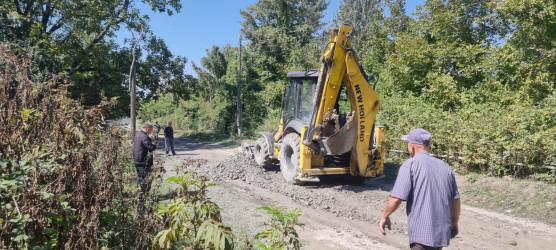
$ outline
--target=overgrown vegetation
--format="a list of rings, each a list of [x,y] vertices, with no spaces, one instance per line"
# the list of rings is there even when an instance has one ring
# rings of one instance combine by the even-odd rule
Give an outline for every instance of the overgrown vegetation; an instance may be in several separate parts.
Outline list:
[[[158,249],[188,248],[195,249],[232,249],[234,245],[233,235],[231,229],[223,224],[220,214],[220,208],[206,198],[206,194],[207,188],[215,184],[208,183],[208,179],[204,177],[193,176],[193,172],[189,172],[183,175],[170,177],[167,179],[169,184],[178,185],[177,197],[172,199],[169,203],[161,203],[157,209],[158,214],[164,218],[168,228],[158,232],[153,243],[153,248]]]
[[[195,77],[185,72],[186,57],[173,56],[162,39],[156,37],[147,25],[148,16],[142,15],[134,0],[112,1],[4,1],[0,3],[0,193],[0,248],[137,248],[185,246],[196,248],[229,248],[234,244],[229,229],[221,223],[217,207],[204,198],[204,191],[209,185],[206,180],[178,177],[169,180],[181,187],[178,198],[154,210],[155,200],[152,194],[137,198],[129,139],[118,129],[101,127],[103,119],[109,116],[116,117],[129,113],[127,81],[131,59],[130,40],[119,46],[112,38],[122,26],[137,34],[144,27],[146,34],[138,49],[137,74],[142,119],[163,122],[171,120],[180,128],[201,133],[235,134],[235,91],[238,49],[229,45],[212,47],[198,65],[194,63]],[[248,41],[242,49],[242,73],[243,131],[246,136],[256,136],[260,130],[273,130],[279,120],[281,100],[287,72],[317,68],[330,27],[348,23],[354,28],[353,41],[360,62],[366,71],[381,76],[377,87],[383,102],[376,122],[388,127],[389,150],[406,150],[403,142],[396,139],[412,128],[422,127],[433,132],[433,150],[463,172],[478,172],[496,176],[509,175],[526,176],[554,183],[556,178],[556,2],[548,0],[529,1],[525,0],[428,0],[411,16],[406,14],[404,0],[343,0],[331,25],[321,21],[328,4],[325,0],[261,0],[241,11],[243,35]],[[260,248],[297,248],[299,242],[294,230],[299,212],[265,207],[274,216],[267,229],[258,235]],[[182,6],[179,0],[145,0],[154,11],[168,13],[179,12]],[[471,175],[470,180],[480,184],[482,179]]]
[[[406,150],[403,142],[397,139],[412,128],[423,127],[433,133],[433,150],[463,172],[480,172],[496,176],[511,175],[523,177],[529,176],[554,183],[556,160],[556,24],[556,3],[548,0],[532,1],[519,0],[487,1],[465,0],[428,0],[411,15],[406,14],[404,0],[343,0],[330,27],[348,23],[354,28],[353,45],[359,60],[366,72],[381,76],[377,88],[383,102],[376,123],[387,126],[390,150]],[[324,1],[264,0],[242,10],[242,32],[249,41],[242,49],[242,72],[243,131],[248,136],[257,137],[259,131],[270,131],[274,129],[280,117],[280,102],[287,72],[318,68],[319,58],[330,30],[320,21],[327,6]],[[235,134],[235,88],[237,64],[237,48],[226,46],[220,49],[214,46],[202,60],[202,68],[196,68],[200,81],[192,83],[188,97],[170,103],[168,97],[144,106],[141,114],[143,118],[171,117],[182,121],[180,127],[199,132],[212,132],[220,134]]]
[[[38,1],[17,0],[13,1],[0,1],[0,43],[4,46],[33,54],[32,80],[39,79],[47,73],[65,75],[72,84],[68,86],[68,91],[73,99],[78,99],[84,105],[91,106],[100,104],[104,97],[119,99],[115,107],[110,110],[109,117],[119,117],[129,114],[129,105],[128,76],[130,72],[132,46],[143,28],[145,30],[136,52],[136,66],[138,97],[148,99],[155,98],[164,87],[168,91],[179,92],[188,82],[193,80],[190,75],[184,73],[184,67],[187,62],[185,57],[172,55],[165,42],[154,34],[149,25],[149,17],[142,9],[149,8],[155,13],[161,13],[169,15],[180,12],[182,5],[179,0],[129,0],[95,1],[70,0],[64,1],[43,0]],[[119,37],[124,40],[123,44],[118,44],[115,39],[118,31],[126,29],[133,37]]]
[[[49,249],[68,248],[72,249],[129,248],[163,248],[186,247],[194,249],[213,249],[252,248],[248,241],[241,245],[237,245],[230,228],[222,223],[219,207],[206,198],[207,188],[213,185],[205,178],[188,174],[168,178],[168,183],[177,186],[177,196],[168,203],[158,203],[159,193],[156,183],[160,183],[160,176],[156,170],[150,176],[155,179],[155,188],[149,193],[142,193],[136,183],[136,175],[131,155],[130,139],[120,128],[102,126],[107,109],[114,105],[114,101],[106,101],[97,106],[85,107],[69,97],[66,83],[63,78],[52,76],[44,83],[34,83],[29,78],[30,59],[25,54],[0,47],[0,111],[0,236],[0,248]],[[258,238],[269,239],[268,246],[292,246],[298,249],[300,245],[294,226],[298,226],[299,210],[282,213],[283,209],[269,207],[263,208],[274,212],[269,228],[262,232]]]
[[[50,76],[46,82],[33,82],[30,78],[31,60],[26,54],[0,47],[0,226],[0,249],[20,248],[67,249],[145,247],[151,246],[152,232],[159,229],[153,208],[153,198],[145,195],[140,202],[136,194],[135,171],[130,154],[129,138],[123,136],[123,131],[101,126],[106,109],[113,106],[113,101],[86,108],[68,96],[66,79]]]
[[[206,197],[207,188],[217,184],[209,183],[206,177],[198,176],[193,172],[186,172],[185,174],[168,178],[167,185],[175,187],[176,196],[168,202],[159,204],[157,210],[167,228],[158,232],[153,242],[153,248],[160,249],[188,248],[193,249],[300,249],[301,243],[295,227],[303,226],[298,220],[301,209],[287,211],[283,208],[268,206],[259,207],[272,216],[270,221],[262,231],[255,235],[256,244],[252,245],[246,238],[242,243],[234,238],[231,228],[223,224],[220,212],[220,208]]]

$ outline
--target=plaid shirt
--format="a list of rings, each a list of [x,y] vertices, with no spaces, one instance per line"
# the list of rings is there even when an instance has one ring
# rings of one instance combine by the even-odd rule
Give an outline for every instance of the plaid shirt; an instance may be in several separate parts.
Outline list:
[[[407,201],[408,229],[410,243],[417,243],[433,247],[444,247],[449,245],[451,230],[451,219],[452,203],[453,199],[459,198],[459,194],[454,174],[448,164],[439,159],[432,157],[427,151],[421,151],[412,158],[404,162],[400,168],[391,196],[397,198]]]

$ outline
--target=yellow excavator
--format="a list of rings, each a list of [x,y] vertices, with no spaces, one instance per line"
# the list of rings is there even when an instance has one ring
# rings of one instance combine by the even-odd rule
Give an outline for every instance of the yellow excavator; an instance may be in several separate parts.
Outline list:
[[[252,153],[256,163],[264,167],[270,166],[279,159],[281,173],[287,182],[298,184],[305,182],[319,182],[319,175],[347,175],[374,178],[383,176],[386,131],[385,127],[374,125],[375,118],[380,106],[380,97],[371,85],[375,81],[374,77],[368,77],[358,63],[351,45],[351,26],[345,25],[333,30],[319,70],[314,70],[288,73],[289,83],[284,90],[280,123],[274,132],[261,132],[262,136],[252,145],[242,146]]]

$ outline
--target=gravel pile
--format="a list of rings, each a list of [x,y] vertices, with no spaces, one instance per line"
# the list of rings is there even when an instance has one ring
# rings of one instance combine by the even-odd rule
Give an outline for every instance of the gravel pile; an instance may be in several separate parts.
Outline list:
[[[270,192],[279,193],[291,198],[301,205],[334,213],[338,216],[346,217],[357,220],[368,221],[372,223],[378,223],[380,218],[380,214],[389,196],[389,192],[376,192],[383,188],[384,184],[379,182],[372,182],[354,183],[352,179],[344,177],[340,178],[328,177],[322,177],[320,183],[307,183],[303,185],[293,185],[287,182],[283,179],[279,169],[279,165],[266,169],[258,166],[253,159],[242,153],[238,153],[227,159],[214,165],[205,165],[191,170],[203,175],[216,182],[232,180],[236,181],[238,180],[269,190]]]
[[[239,153],[234,155],[228,159],[224,161],[220,162],[213,166],[209,166],[198,169],[197,172],[204,175],[208,177],[213,181],[232,180],[239,180],[246,181],[247,179],[251,179],[255,176],[259,175],[266,175],[265,170],[262,168],[258,167],[254,160],[253,160],[243,154]]]

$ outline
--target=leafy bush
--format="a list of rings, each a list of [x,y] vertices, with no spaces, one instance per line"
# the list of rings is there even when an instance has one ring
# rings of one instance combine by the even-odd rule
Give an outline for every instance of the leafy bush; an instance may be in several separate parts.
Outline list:
[[[172,102],[171,94],[165,93],[156,101],[151,101],[146,103],[142,106],[138,117],[142,120],[153,122],[157,121],[161,124],[166,124],[167,121],[173,121],[174,126],[179,129],[196,132],[212,132],[214,131],[226,133],[230,131],[233,118],[232,113],[228,110],[232,109],[230,102],[224,98],[220,96],[215,97],[210,104],[199,97],[192,96],[190,100],[183,100],[181,99],[176,102]]]
[[[544,173],[548,172],[543,166],[553,165],[556,160],[556,98],[552,95],[537,106],[530,106],[515,104],[505,106],[498,103],[485,103],[469,104],[456,111],[446,111],[435,107],[421,98],[410,96],[406,97],[394,96],[384,98],[382,106],[377,118],[377,124],[386,125],[388,129],[389,149],[405,150],[407,144],[399,138],[413,128],[422,127],[432,132],[432,151],[446,156],[446,160],[461,170],[485,172],[497,176],[509,174],[520,176],[527,176],[533,173]]]
[[[167,185],[176,187],[177,196],[168,203],[162,203],[158,205],[157,210],[159,215],[168,227],[158,232],[153,243],[153,248],[158,249],[188,248],[195,249],[250,249],[254,247],[257,249],[300,249],[301,245],[295,226],[303,226],[298,221],[301,209],[296,209],[292,211],[283,211],[286,209],[269,206],[259,207],[272,216],[270,222],[266,224],[266,228],[254,237],[259,240],[253,247],[246,238],[241,245],[235,243],[231,228],[223,224],[220,212],[220,208],[206,197],[207,188],[216,184],[208,182],[206,177],[198,176],[192,172],[188,172],[183,175],[168,177]]]
[[[158,249],[167,249],[179,247],[197,249],[232,249],[234,245],[233,236],[231,229],[223,224],[221,219],[219,207],[206,198],[206,192],[208,187],[215,185],[207,182],[209,180],[205,177],[194,178],[193,172],[189,172],[183,175],[168,177],[167,184],[173,184],[178,186],[178,197],[173,199],[170,203],[162,203],[157,207],[158,214],[164,217],[167,224],[168,228],[158,232],[153,243],[153,248]]]
[[[300,240],[295,228],[297,226],[303,226],[303,224],[299,223],[298,219],[301,209],[295,209],[291,211],[283,211],[286,209],[270,206],[264,206],[259,208],[264,210],[272,216],[270,223],[266,224],[266,228],[257,234],[255,238],[261,240],[256,242],[257,246],[261,249],[300,249],[301,245]]]
[[[63,248],[80,249],[108,247],[132,247],[143,248],[150,245],[152,236],[149,232],[156,231],[158,227],[151,208],[152,200],[146,197],[141,203],[136,200],[134,170],[131,157],[130,139],[123,136],[123,130],[101,127],[106,110],[115,103],[104,101],[102,105],[85,108],[76,101],[68,98],[67,86],[62,78],[52,77],[45,83],[31,81],[28,69],[31,65],[27,55],[0,47],[0,222],[2,229],[0,233],[0,248]]]

